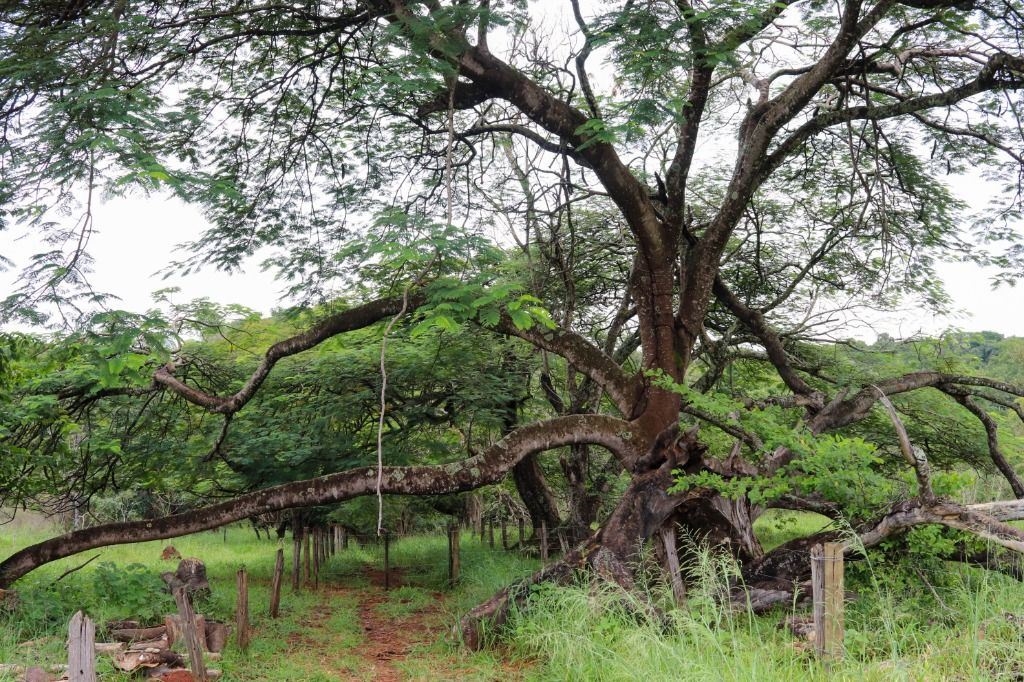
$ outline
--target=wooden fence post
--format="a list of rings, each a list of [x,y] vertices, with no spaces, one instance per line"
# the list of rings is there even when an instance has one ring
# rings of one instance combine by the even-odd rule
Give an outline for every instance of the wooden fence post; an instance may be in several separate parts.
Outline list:
[[[349,544],[349,540],[347,530],[348,529],[342,526],[341,533],[341,541],[342,549],[348,549]]]
[[[460,569],[460,527],[456,524],[452,524],[448,530],[449,564],[449,585],[454,586],[458,580]]]
[[[319,587],[319,578],[321,559],[322,540],[319,528],[313,528],[312,546],[313,544],[312,552],[313,586],[316,591]]]
[[[844,657],[844,569],[843,562],[845,545],[841,543],[826,543],[823,545],[815,545],[811,550],[812,588],[816,654],[827,662],[838,661]]]
[[[183,638],[189,654],[190,666],[194,679],[200,682],[206,682],[207,678],[202,652],[202,648],[196,626],[196,617],[188,594],[183,586],[175,589],[173,594],[176,602],[181,623]]]
[[[312,575],[311,570],[310,552],[311,550],[311,529],[307,527],[303,531],[303,569],[304,579],[307,585],[310,583]]]
[[[277,618],[279,614],[281,585],[282,581],[284,564],[284,551],[282,547],[277,550],[274,572],[272,582],[271,598],[269,612],[270,618]]]
[[[540,556],[542,563],[546,564],[548,560],[548,536],[546,524],[546,521],[542,521],[540,532]]]
[[[244,566],[237,571],[236,627],[237,631],[237,645],[241,651],[246,652],[248,649],[250,641],[249,620],[249,606],[247,573]]]
[[[69,624],[68,655],[68,674],[70,682],[96,682],[95,659],[95,625],[81,610],[74,614]]]
[[[292,586],[293,592],[298,593],[300,590],[300,572],[301,550],[302,538],[300,530],[298,534],[293,530],[293,545],[292,568]]]

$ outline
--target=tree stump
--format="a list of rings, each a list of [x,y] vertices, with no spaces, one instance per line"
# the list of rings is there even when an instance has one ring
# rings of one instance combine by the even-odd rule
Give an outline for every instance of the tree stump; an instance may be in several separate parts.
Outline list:
[[[161,577],[167,585],[172,594],[181,586],[191,598],[197,595],[210,596],[210,586],[207,578],[205,564],[197,558],[185,558],[180,561],[176,571],[172,573],[168,572],[162,573]]]

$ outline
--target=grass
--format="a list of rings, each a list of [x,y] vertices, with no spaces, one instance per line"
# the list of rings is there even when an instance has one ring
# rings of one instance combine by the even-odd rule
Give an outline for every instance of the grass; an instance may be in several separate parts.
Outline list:
[[[321,575],[322,590],[293,594],[287,584],[282,597],[282,617],[274,621],[266,616],[275,542],[258,541],[249,528],[231,527],[226,535],[207,532],[173,541],[183,556],[198,556],[206,562],[214,597],[199,606],[207,614],[225,620],[233,619],[235,570],[244,564],[250,573],[250,610],[256,631],[247,654],[230,645],[219,664],[226,680],[312,680],[371,679],[362,609],[372,609],[379,621],[430,633],[406,655],[391,663],[403,679],[418,680],[858,680],[1009,680],[1024,677],[1024,617],[1024,586],[1001,575],[949,564],[899,566],[877,561],[848,563],[848,587],[859,595],[846,609],[846,658],[827,669],[779,623],[792,607],[762,617],[722,608],[716,598],[735,567],[705,550],[688,568],[693,579],[685,607],[667,609],[667,619],[652,618],[621,593],[606,585],[584,584],[569,588],[537,587],[526,610],[514,615],[509,629],[492,650],[468,653],[449,633],[460,615],[507,583],[534,570],[538,562],[515,553],[489,549],[467,533],[462,540],[462,576],[454,588],[447,585],[446,540],[442,537],[405,538],[391,545],[392,565],[398,567],[402,584],[386,593],[369,581],[367,569],[381,570],[381,546],[352,547],[334,556]],[[62,663],[66,622],[76,608],[86,608],[97,620],[134,615],[132,610],[173,611],[154,576],[175,566],[158,558],[165,542],[99,549],[100,558],[52,586],[53,579],[93,554],[54,563],[27,576],[18,586],[23,604],[16,617],[0,617],[0,661],[39,664]],[[764,516],[756,528],[766,547],[821,528],[827,521],[810,515],[781,514]],[[0,535],[0,557],[45,535],[35,528]],[[648,598],[668,608],[669,593],[656,570],[644,572]],[[127,680],[106,666],[101,679]]]
[[[223,670],[225,680],[303,680],[372,679],[359,648],[367,644],[359,614],[360,599],[372,599],[379,618],[399,622],[431,609],[433,640],[418,646],[396,666],[410,679],[508,679],[504,661],[491,652],[466,652],[449,633],[461,614],[505,584],[538,568],[535,560],[487,549],[468,533],[462,537],[462,578],[455,587],[448,586],[446,538],[440,537],[412,537],[393,542],[390,554],[396,577],[405,584],[386,592],[368,580],[367,569],[379,571],[384,563],[381,545],[351,546],[338,552],[321,571],[321,590],[292,593],[286,574],[279,619],[269,619],[270,582],[277,542],[258,539],[247,526],[234,526],[225,531],[202,533],[172,540],[110,547],[49,564],[26,576],[16,585],[21,605],[16,615],[0,615],[0,661],[28,665],[57,665],[66,661],[65,640],[67,623],[74,611],[82,608],[99,624],[115,618],[140,617],[154,624],[176,609],[158,574],[174,569],[177,562],[159,559],[164,546],[172,543],[182,556],[197,556],[205,562],[213,595],[195,606],[208,617],[231,622],[234,618],[236,569],[244,565],[249,573],[250,612],[255,632],[247,654],[230,645],[216,666]],[[55,534],[55,529],[32,524],[6,527],[0,537],[0,557]],[[101,657],[101,679],[129,680]],[[54,584],[59,575],[97,554],[98,558]],[[290,567],[291,543],[286,541],[286,572]],[[1,682],[17,678],[0,674]]]

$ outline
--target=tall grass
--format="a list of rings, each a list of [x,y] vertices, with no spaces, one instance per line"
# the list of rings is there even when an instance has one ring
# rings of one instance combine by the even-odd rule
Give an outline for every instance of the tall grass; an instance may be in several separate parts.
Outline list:
[[[527,608],[516,614],[507,641],[515,653],[543,663],[533,672],[536,679],[613,681],[624,680],[748,680],[752,681],[841,680],[1015,680],[1024,678],[1024,588],[1017,582],[991,572],[945,564],[932,576],[904,567],[863,565],[853,572],[851,584],[858,596],[847,608],[846,659],[826,667],[815,658],[809,642],[799,640],[780,624],[788,614],[808,614],[808,606],[790,607],[762,616],[729,607],[722,597],[737,569],[730,560],[703,547],[690,547],[695,557],[686,568],[690,585],[685,605],[672,608],[670,590],[660,579],[641,586],[649,602],[668,607],[666,617],[653,618],[633,606],[618,587],[592,581],[565,588],[544,585],[535,589]]]

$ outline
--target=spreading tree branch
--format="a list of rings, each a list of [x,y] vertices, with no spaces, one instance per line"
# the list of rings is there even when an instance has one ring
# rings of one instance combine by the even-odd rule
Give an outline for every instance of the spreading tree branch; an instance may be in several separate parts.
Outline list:
[[[0,562],[0,587],[5,588],[32,570],[46,563],[103,546],[170,538],[214,528],[253,516],[281,510],[331,504],[374,493],[377,482],[376,467],[363,467],[308,480],[293,482],[242,495],[228,501],[187,512],[156,519],[107,524],[68,533],[22,549]],[[384,467],[380,486],[382,493],[400,495],[435,495],[462,492],[499,482],[515,464],[530,454],[577,443],[589,443],[607,448],[628,468],[643,455],[640,436],[628,422],[605,415],[569,415],[520,427],[478,455],[458,462],[440,465]]]

